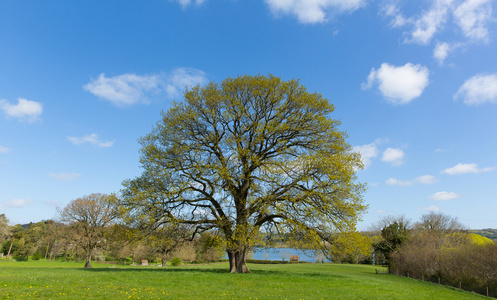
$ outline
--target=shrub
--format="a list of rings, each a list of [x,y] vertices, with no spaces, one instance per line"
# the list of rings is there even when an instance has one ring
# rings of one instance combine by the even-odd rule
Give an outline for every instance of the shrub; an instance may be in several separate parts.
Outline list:
[[[28,253],[24,251],[19,251],[15,253],[14,258],[17,261],[28,261]]]
[[[39,259],[43,258],[43,256],[39,248],[32,256],[31,259],[34,260],[41,260]]]
[[[180,266],[182,262],[181,258],[177,257],[174,257],[171,261],[171,265],[174,266]]]

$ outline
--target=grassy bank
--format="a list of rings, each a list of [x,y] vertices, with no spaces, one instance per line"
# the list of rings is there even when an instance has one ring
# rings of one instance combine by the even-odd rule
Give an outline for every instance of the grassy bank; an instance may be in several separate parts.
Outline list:
[[[82,298],[117,299],[374,299],[476,299],[484,297],[450,288],[392,275],[375,275],[375,266],[320,264],[263,265],[249,264],[252,274],[227,274],[228,265],[224,263],[211,265],[199,265],[176,267],[147,267],[115,266],[94,263],[94,269],[86,270],[82,268],[83,264],[79,263],[48,262],[42,261],[16,262],[0,261],[0,299],[78,299]]]

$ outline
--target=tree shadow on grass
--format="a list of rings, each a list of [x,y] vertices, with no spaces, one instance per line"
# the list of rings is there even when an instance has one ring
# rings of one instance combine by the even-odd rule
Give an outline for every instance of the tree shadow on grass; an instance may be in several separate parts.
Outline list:
[[[82,270],[89,272],[102,273],[114,273],[127,272],[131,273],[148,272],[176,273],[207,273],[226,274],[230,274],[228,268],[203,268],[185,267],[181,268],[169,267],[161,267],[153,268],[141,267],[129,268],[131,267],[121,268],[117,267],[113,268],[96,268],[86,269],[82,268]],[[251,270],[251,274],[256,275],[280,275],[289,274],[292,272],[269,270]],[[235,276],[238,274],[232,274]]]
[[[85,271],[104,274],[107,273],[129,273],[152,272],[167,274],[168,273],[195,273],[226,274],[230,276],[283,276],[296,277],[294,276],[309,278],[309,277],[316,278],[331,279],[346,278],[347,276],[326,273],[314,272],[306,272],[304,273],[280,270],[270,270],[252,269],[250,274],[230,274],[227,268],[206,268],[184,267],[180,268],[172,267],[159,267],[155,268],[139,267],[138,266],[133,268],[129,267],[123,268],[115,267],[117,268],[103,268],[81,269]]]

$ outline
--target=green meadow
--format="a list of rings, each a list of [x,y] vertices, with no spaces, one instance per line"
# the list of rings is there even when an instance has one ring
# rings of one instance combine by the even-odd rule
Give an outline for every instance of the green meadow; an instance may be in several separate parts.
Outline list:
[[[476,299],[484,297],[474,294],[447,287],[412,279],[383,274],[378,276],[374,270],[382,267],[375,266],[336,264],[303,264],[269,265],[249,264],[252,274],[227,274],[228,265],[224,263],[208,265],[190,265],[178,267],[165,267],[151,266],[147,267],[114,265],[93,263],[94,269],[83,269],[83,263],[34,261],[24,262],[0,261],[0,299],[79,299],[83,298],[106,299]]]

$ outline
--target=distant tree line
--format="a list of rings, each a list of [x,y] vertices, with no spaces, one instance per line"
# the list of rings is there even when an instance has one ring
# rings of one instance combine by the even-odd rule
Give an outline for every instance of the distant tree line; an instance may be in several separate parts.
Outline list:
[[[388,218],[383,221],[380,234],[374,244],[375,251],[388,263],[390,273],[448,285],[490,296],[497,296],[497,244],[485,237],[469,232],[457,219],[440,213],[430,213],[422,216],[419,222],[412,224],[404,218]]]
[[[182,261],[199,263],[219,261],[223,254],[219,240],[215,235],[208,233],[201,234],[190,240],[192,232],[183,227],[162,227],[152,232],[124,224],[117,216],[117,207],[113,205],[112,196],[100,194],[92,194],[72,201],[64,209],[60,210],[60,217],[56,220],[49,220],[21,225],[8,226],[8,218],[4,214],[0,215],[0,252],[3,256],[20,261],[37,260],[85,261],[85,268],[91,268],[91,260],[108,261],[115,263],[139,264],[142,260],[166,266],[166,262],[176,258]]]

